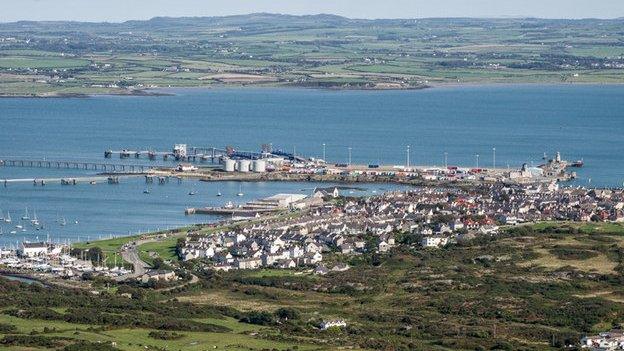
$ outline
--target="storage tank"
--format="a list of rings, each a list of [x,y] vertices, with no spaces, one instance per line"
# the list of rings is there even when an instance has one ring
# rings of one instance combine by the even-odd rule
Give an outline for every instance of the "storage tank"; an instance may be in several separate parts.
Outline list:
[[[266,172],[266,161],[262,160],[254,160],[252,164],[252,168],[253,172],[259,173],[263,173]]]
[[[233,172],[235,171],[236,163],[234,160],[228,158],[224,160],[224,170],[227,172]]]
[[[237,163],[239,173],[240,172],[248,172],[250,171],[251,161],[249,160],[239,160]]]

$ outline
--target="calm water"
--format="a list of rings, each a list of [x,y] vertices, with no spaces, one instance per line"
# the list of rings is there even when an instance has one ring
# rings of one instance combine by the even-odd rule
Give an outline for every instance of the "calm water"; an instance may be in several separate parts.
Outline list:
[[[559,151],[569,160],[584,159],[587,167],[579,171],[579,184],[597,186],[621,186],[624,179],[624,86],[500,86],[494,87],[443,88],[420,91],[393,91],[381,92],[268,89],[176,90],[176,96],[156,97],[98,97],[86,99],[0,99],[0,156],[101,161],[105,149],[138,148],[170,149],[175,142],[198,146],[235,146],[241,149],[258,150],[262,143],[312,156],[321,156],[324,142],[328,161],[346,162],[350,146],[354,163],[405,163],[405,147],[410,144],[412,164],[443,164],[446,151],[449,164],[475,166],[478,153],[480,166],[492,166],[492,148],[496,148],[497,166],[540,163],[542,154]],[[42,188],[24,184],[0,189],[0,210],[11,211],[14,222],[23,215],[24,208],[35,209],[42,220],[49,225],[46,231],[0,236],[0,244],[48,234],[60,239],[93,238],[215,219],[208,217],[184,217],[183,209],[188,206],[220,204],[238,191],[238,184],[221,184],[224,198],[216,198],[217,185],[187,181],[159,187],[153,185],[149,195],[141,194],[146,185],[139,179],[125,181],[116,187],[105,184],[64,187],[52,185]],[[257,183],[244,185],[245,199],[231,198],[240,201],[281,192],[299,192],[311,184]],[[0,178],[67,176],[67,171],[33,169],[0,168]],[[60,217],[65,217],[68,223],[64,229],[54,223]],[[194,197],[186,195],[191,188],[199,193]],[[14,226],[0,224],[6,233]]]

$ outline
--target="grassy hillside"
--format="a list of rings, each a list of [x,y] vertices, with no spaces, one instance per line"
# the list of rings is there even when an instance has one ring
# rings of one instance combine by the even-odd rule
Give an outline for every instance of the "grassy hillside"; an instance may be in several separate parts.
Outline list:
[[[325,260],[330,268],[338,262],[349,263],[351,270],[319,276],[305,270],[263,270],[224,272],[205,271],[198,262],[185,263],[199,278],[199,283],[168,292],[130,283],[110,288],[112,283],[93,281],[94,289],[102,291],[99,295],[78,291],[3,283],[0,287],[0,343],[15,349],[69,349],[83,340],[122,350],[151,349],[201,350],[209,348],[252,350],[272,349],[327,350],[348,347],[355,349],[388,350],[555,350],[578,341],[582,335],[609,329],[624,322],[624,294],[622,276],[624,257],[624,231],[621,225],[590,225],[545,223],[531,227],[515,227],[501,237],[482,239],[437,250],[410,248],[411,236],[400,236],[404,248],[385,255],[369,254],[349,257],[328,255]],[[317,328],[322,320],[345,319],[347,328],[322,331]],[[145,247],[158,252],[161,247]]]

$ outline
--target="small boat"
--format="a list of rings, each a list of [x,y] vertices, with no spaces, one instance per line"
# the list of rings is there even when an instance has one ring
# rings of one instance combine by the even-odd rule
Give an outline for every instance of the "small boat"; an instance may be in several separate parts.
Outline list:
[[[239,193],[238,191],[237,196],[242,197],[240,196],[244,196],[244,193],[242,191],[242,185],[239,185]]]
[[[9,212],[7,210],[7,215],[8,216],[4,217],[4,222],[9,223],[13,222],[12,221],[11,217]]]
[[[571,167],[580,168],[582,168],[584,166],[584,162],[582,158],[581,160],[579,160],[575,161],[570,164]]]
[[[18,233],[14,230],[9,232],[11,233],[9,234],[14,234]]]
[[[223,193],[219,192],[215,195],[218,197],[222,196],[222,194]]]
[[[33,211],[33,220],[32,218],[31,223],[33,226],[37,226],[39,225],[39,221],[37,217],[36,212]]]
[[[196,192],[195,191],[191,191],[187,194],[190,196],[192,196],[196,195]]]
[[[67,223],[64,217],[60,219],[59,222],[59,223],[61,226],[65,226]]]
[[[90,181],[89,184],[91,185],[95,185],[96,183],[96,181]]]
[[[150,190],[148,189],[146,189],[142,192],[145,194],[150,194]]]
[[[17,229],[23,229],[23,225],[19,224],[14,227]]]
[[[79,224],[79,222],[80,221],[76,220],[75,219],[74,224]]]
[[[30,220],[29,213],[28,214],[28,209],[26,208],[24,216],[21,217],[22,220]]]

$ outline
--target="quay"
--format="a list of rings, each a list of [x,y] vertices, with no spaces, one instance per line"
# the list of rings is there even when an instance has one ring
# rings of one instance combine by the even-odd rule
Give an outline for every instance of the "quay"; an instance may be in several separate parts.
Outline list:
[[[204,162],[219,163],[222,158],[228,155],[228,150],[214,147],[189,147],[185,144],[175,144],[172,151],[137,150],[124,149],[120,150],[107,150],[103,153],[105,158],[112,158],[113,155],[118,155],[120,159],[134,158],[138,159],[142,157],[146,157],[151,161],[161,158],[165,161],[169,160],[170,158],[176,161],[197,162]]]
[[[142,165],[122,164],[102,163],[69,161],[36,160],[12,159],[0,159],[0,167],[15,167],[38,168],[76,169],[87,170],[112,171],[116,172],[137,173],[144,173],[158,167],[151,165]]]
[[[89,177],[76,177],[54,178],[30,178],[8,179],[4,179],[0,180],[6,188],[9,184],[20,183],[31,183],[35,186],[44,186],[48,184],[53,184],[55,183],[63,185],[76,185],[82,183],[89,183],[94,184],[98,182],[106,182],[109,184],[119,184],[119,176],[94,176]],[[129,177],[133,175],[123,175]]]
[[[238,217],[254,217],[258,214],[270,213],[279,211],[279,209],[254,209],[254,210],[242,208],[234,207],[230,208],[226,207],[206,207],[202,208],[187,208],[185,211],[185,215],[191,215],[195,214],[208,215],[231,216]]]

